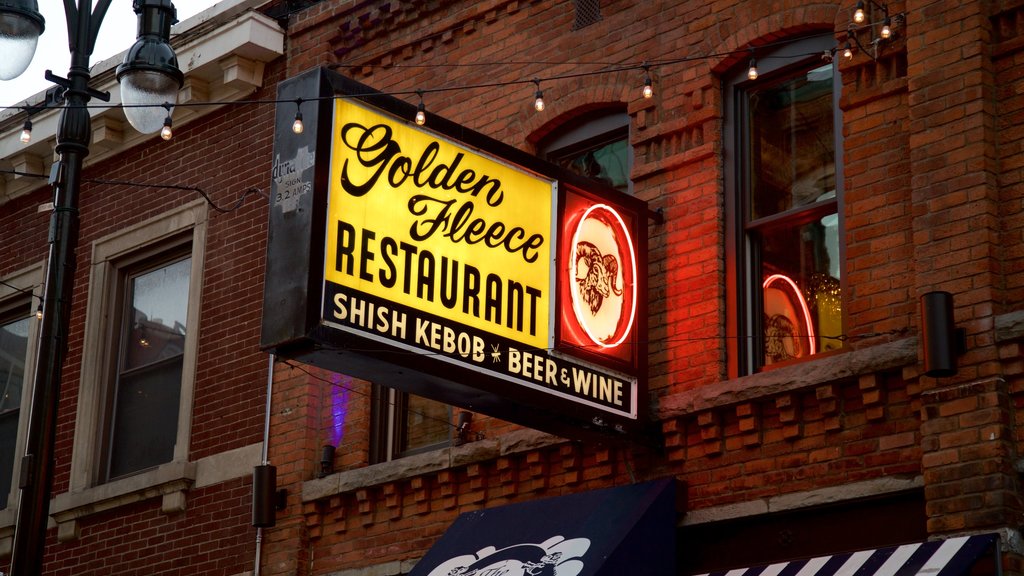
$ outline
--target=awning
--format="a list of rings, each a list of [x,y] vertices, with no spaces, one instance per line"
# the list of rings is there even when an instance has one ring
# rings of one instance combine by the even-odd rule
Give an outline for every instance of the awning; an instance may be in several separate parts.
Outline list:
[[[961,537],[833,555],[755,567],[708,573],[699,576],[927,576],[961,576],[966,575],[983,554],[994,550],[993,544],[999,537],[994,534]]]
[[[676,500],[675,479],[667,479],[526,502],[470,512],[460,515],[408,576],[566,576],[619,576],[625,574],[642,574],[646,576],[675,576]]]

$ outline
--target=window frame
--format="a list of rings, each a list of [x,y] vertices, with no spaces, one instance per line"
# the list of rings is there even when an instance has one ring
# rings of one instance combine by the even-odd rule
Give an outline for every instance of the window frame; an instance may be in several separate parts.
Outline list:
[[[7,506],[0,510],[0,526],[12,526],[16,521],[20,489],[17,480],[20,476],[20,466],[27,439],[27,419],[22,416],[29,413],[31,406],[31,390],[34,379],[38,349],[39,324],[32,315],[43,295],[43,282],[45,274],[45,263],[40,263],[1,278],[4,283],[0,285],[0,316],[6,319],[14,316],[17,309],[24,307],[30,315],[28,343],[26,351],[24,381],[19,407],[19,418],[12,471],[11,487],[7,500]]]
[[[208,218],[207,204],[202,201],[195,201],[93,242],[82,364],[82,374],[77,410],[69,492],[93,494],[95,498],[106,498],[130,493],[184,478],[188,474],[192,411],[198,351],[199,322]],[[125,477],[105,479],[107,410],[114,390],[111,370],[116,370],[120,353],[119,344],[111,345],[112,337],[119,337],[124,272],[154,254],[178,253],[189,242],[191,262],[186,334],[178,412],[178,423],[173,457],[170,462]]]
[[[450,447],[455,439],[453,420],[455,411],[453,406],[447,403],[449,424],[447,440],[410,449],[404,447],[402,442],[403,434],[408,425],[409,407],[409,393],[380,384],[374,383],[371,395],[371,420],[372,424],[370,440],[370,464],[376,464],[391,461],[414,455]]]
[[[191,235],[186,232],[179,237],[171,238],[156,246],[131,255],[130,259],[117,266],[117,285],[112,306],[110,333],[111,340],[116,339],[116,348],[111,348],[110,363],[110,372],[107,376],[111,392],[105,396],[104,422],[101,431],[102,441],[96,454],[101,461],[98,480],[104,483],[134,475],[145,470],[137,470],[115,475],[111,470],[114,460],[117,403],[125,379],[153,369],[158,366],[181,362],[183,371],[185,350],[173,359],[163,359],[148,365],[125,369],[124,363],[127,353],[130,328],[130,285],[134,279],[151,272],[157,271],[192,257]],[[179,404],[181,390],[179,386]]]
[[[763,363],[763,341],[760,318],[761,298],[756,292],[752,275],[762,268],[757,252],[752,245],[750,231],[806,223],[825,214],[836,213],[838,222],[840,282],[841,293],[846,293],[846,260],[845,219],[843,207],[844,187],[842,112],[839,104],[842,91],[842,80],[839,67],[833,56],[832,118],[835,155],[835,178],[836,192],[833,198],[791,208],[779,213],[752,220],[745,214],[751,204],[750,187],[744,172],[749,163],[749,138],[745,116],[749,89],[754,86],[766,86],[823,64],[823,54],[835,55],[836,42],[832,34],[819,34],[796,40],[773,49],[757,52],[759,77],[752,81],[748,79],[746,60],[723,78],[723,109],[725,221],[726,267],[726,346],[728,378],[754,374],[767,368]],[[802,362],[818,357],[819,353],[789,362]],[[845,327],[847,313],[844,306],[842,316]]]

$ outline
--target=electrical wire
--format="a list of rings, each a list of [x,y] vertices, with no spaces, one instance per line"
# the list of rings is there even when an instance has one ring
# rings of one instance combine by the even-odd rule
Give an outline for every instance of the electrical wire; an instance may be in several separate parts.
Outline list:
[[[650,59],[635,63],[571,60],[564,61],[534,60],[487,61],[475,62],[415,64],[365,64],[393,51],[390,49],[366,56],[363,63],[335,63],[326,65],[332,69],[346,68],[413,69],[436,69],[527,66],[561,67],[566,66],[584,67],[597,66],[598,70],[582,71],[544,75],[532,75],[528,78],[507,81],[474,83],[443,87],[379,91],[363,94],[336,95],[303,99],[308,100],[332,100],[338,98],[358,98],[370,96],[406,96],[481,89],[524,86],[538,81],[548,83],[555,81],[633,71],[645,71],[651,68],[662,68],[696,61],[749,55],[752,50],[763,51],[812,38],[831,36],[846,40],[850,34],[873,27],[877,23],[867,23],[861,26],[852,27],[838,37],[834,31],[825,31],[792,39],[781,39],[756,46],[721,52],[662,59]],[[228,101],[199,101],[174,104],[174,107],[193,107],[259,105],[274,105],[296,101],[296,99],[244,99]],[[133,107],[166,107],[166,104],[141,104],[135,105],[90,103],[83,107],[90,109],[107,109]],[[39,111],[39,105],[20,104],[0,108],[2,110]],[[819,54],[819,52],[776,57],[791,60],[801,59]],[[66,104],[46,107],[53,110],[65,108]]]
[[[235,211],[241,207],[247,197],[251,195],[257,195],[269,201],[269,195],[258,187],[251,187],[244,191],[234,202],[231,206],[226,208],[217,204],[205,190],[197,186],[168,184],[143,183],[127,180],[87,178],[82,182],[105,185],[120,185],[141,188],[169,189],[195,192],[201,196],[214,211],[224,214]],[[5,173],[23,177],[47,179],[47,175],[0,168],[0,173]]]

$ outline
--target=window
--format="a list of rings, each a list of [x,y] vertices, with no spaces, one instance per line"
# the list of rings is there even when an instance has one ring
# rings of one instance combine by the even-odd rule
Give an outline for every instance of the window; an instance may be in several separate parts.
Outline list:
[[[32,369],[38,325],[33,313],[41,295],[32,291],[40,286],[43,276],[42,267],[33,267],[27,271],[1,279],[0,286],[0,509],[15,508],[18,489],[15,479],[18,474],[25,436],[25,415],[29,410]]]
[[[376,424],[371,442],[371,457],[374,464],[450,446],[452,438],[452,407],[446,404],[379,385],[373,385],[373,412],[372,419]]]
[[[830,37],[793,43],[770,54],[758,54],[760,76],[754,82],[746,79],[746,66],[726,84],[727,132],[727,234],[728,270],[730,375],[753,373],[767,366],[841,348],[843,331],[841,296],[842,260],[842,180],[838,74],[834,64],[820,57],[834,41]]]
[[[549,161],[580,175],[588,177],[627,193],[632,191],[630,172],[632,164],[632,149],[629,143],[629,117],[625,112],[605,110],[586,114],[558,132],[556,136],[547,140],[540,148],[542,156]]]
[[[105,484],[104,497],[128,493],[170,480],[187,467],[197,346],[198,322],[207,213],[205,204],[198,201],[94,242],[93,246],[80,395],[72,465],[71,492],[80,492]]]
[[[28,344],[29,320],[27,309],[6,318],[0,318],[0,508],[6,508],[11,491],[20,415],[22,392],[25,388],[25,374]]]
[[[106,478],[117,478],[168,462],[173,458],[186,333],[191,259],[187,250],[184,257],[172,254],[169,262],[136,270],[128,269],[123,275],[117,367],[113,376],[114,386],[106,429],[109,441]]]

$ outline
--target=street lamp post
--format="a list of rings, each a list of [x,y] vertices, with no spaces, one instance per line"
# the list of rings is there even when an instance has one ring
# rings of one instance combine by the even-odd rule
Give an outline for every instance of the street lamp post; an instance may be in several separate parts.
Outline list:
[[[90,60],[101,23],[112,0],[97,0],[94,10],[90,0],[64,0],[71,60],[67,79],[47,73],[46,77],[64,88],[65,103],[57,128],[58,173],[54,184],[54,207],[50,222],[49,251],[42,306],[43,314],[33,382],[26,447],[21,466],[20,495],[10,569],[13,576],[30,576],[41,572],[53,475],[53,458],[61,375],[67,346],[78,233],[78,199],[81,183],[83,162],[89,151],[91,120],[87,105],[91,98],[109,99],[109,95],[90,88]],[[169,114],[184,79],[168,41],[170,27],[176,17],[172,0],[134,0],[133,8],[138,17],[138,38],[116,73],[122,85],[122,100],[129,122],[142,133],[158,132],[163,123],[146,122],[154,105],[160,119]],[[45,25],[36,0],[0,0],[0,47],[4,48],[4,59],[27,55],[25,62],[10,62],[6,76],[15,77],[26,68]]]

